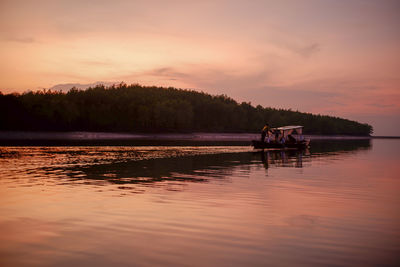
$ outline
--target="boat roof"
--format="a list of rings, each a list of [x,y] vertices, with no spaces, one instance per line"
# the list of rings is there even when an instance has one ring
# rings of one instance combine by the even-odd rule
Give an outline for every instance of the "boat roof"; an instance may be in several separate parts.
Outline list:
[[[305,126],[301,126],[297,125],[298,126],[288,126],[278,127],[274,129],[285,131],[285,130],[289,130],[302,128]]]

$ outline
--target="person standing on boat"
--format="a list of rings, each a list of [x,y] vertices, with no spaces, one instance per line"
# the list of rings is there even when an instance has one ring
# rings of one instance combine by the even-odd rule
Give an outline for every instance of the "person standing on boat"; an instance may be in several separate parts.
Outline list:
[[[276,144],[279,140],[280,132],[280,131],[276,129],[275,128],[273,135],[274,133],[275,139]]]
[[[269,124],[267,122],[266,124],[263,128],[261,134],[261,141],[264,142],[265,140],[266,135],[268,134],[268,136],[269,136],[270,128]],[[268,142],[269,140],[269,139],[268,137]]]

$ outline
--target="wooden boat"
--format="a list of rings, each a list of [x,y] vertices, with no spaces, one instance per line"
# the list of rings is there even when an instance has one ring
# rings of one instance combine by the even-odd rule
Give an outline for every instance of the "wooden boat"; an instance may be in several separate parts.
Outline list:
[[[259,140],[252,140],[252,146],[256,149],[304,149],[309,147],[310,140],[304,139],[302,132],[303,126],[283,126],[285,127],[272,128],[266,137],[267,137],[265,141]]]

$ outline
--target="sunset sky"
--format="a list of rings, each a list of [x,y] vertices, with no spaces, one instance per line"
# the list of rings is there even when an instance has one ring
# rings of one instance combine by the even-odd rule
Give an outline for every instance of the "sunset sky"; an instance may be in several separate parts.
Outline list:
[[[239,101],[249,101],[253,104],[343,117],[371,124],[375,129],[374,135],[400,135],[400,1],[339,0],[277,1],[92,1],[85,0],[75,1],[36,1],[0,0],[0,91],[7,93],[41,89],[67,83],[120,82],[188,88],[215,94],[225,94]]]

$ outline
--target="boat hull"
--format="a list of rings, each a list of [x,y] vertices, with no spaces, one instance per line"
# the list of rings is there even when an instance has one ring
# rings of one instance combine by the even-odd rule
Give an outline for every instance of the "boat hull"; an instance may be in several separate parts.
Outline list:
[[[283,143],[272,142],[268,143],[264,141],[265,142],[258,140],[252,140],[252,146],[256,149],[304,149],[308,147],[310,141],[308,140],[306,140],[294,143]]]

